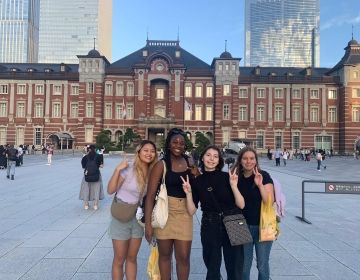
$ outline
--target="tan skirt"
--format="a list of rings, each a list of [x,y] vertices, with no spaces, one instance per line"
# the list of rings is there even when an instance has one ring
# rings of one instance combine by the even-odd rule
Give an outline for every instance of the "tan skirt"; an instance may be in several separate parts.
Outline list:
[[[158,228],[153,230],[157,239],[163,240],[168,239],[178,240],[191,241],[193,237],[193,221],[192,216],[188,214],[186,206],[186,198],[182,198],[168,197],[169,216],[166,225],[163,229]]]

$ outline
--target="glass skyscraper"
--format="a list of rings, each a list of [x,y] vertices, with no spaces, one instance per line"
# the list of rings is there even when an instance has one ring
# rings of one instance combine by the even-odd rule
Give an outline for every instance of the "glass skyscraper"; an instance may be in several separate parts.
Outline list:
[[[32,63],[37,62],[38,56],[39,21],[40,0],[0,0],[0,62],[9,63]]]
[[[319,20],[320,20],[319,9],[319,0],[245,0],[245,66],[255,66],[308,67],[308,66],[319,67],[320,59]]]
[[[112,0],[41,0],[40,11],[40,25],[39,48],[39,62],[44,63],[78,63],[77,55],[83,55],[88,53],[94,46],[94,39],[95,37],[95,48],[111,62],[112,14]]]

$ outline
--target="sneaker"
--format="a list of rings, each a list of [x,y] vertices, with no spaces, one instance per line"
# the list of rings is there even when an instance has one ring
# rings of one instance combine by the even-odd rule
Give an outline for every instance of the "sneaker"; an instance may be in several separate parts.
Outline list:
[[[10,179],[10,176],[8,175],[5,176],[9,179]]]
[[[324,169],[326,169],[326,166],[324,166]]]
[[[322,170],[318,169],[319,172],[322,172],[320,171]]]
[[[96,205],[94,205],[93,208],[94,210],[98,210],[98,206]]]
[[[84,207],[85,210],[88,210],[89,208],[88,204],[85,204]]]
[[[14,175],[11,175],[11,180],[14,180]]]

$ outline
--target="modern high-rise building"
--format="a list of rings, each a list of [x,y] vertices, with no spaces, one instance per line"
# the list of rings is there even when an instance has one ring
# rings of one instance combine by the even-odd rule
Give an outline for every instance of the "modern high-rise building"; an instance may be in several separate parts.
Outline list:
[[[271,66],[294,67],[319,67],[320,61],[319,17],[319,0],[245,0],[245,66]]]
[[[95,42],[95,48],[110,61],[111,60],[112,28],[112,0],[41,0],[40,9],[40,25],[39,48],[39,62],[44,63],[78,63],[77,55],[87,53],[89,49],[93,48]]]
[[[39,18],[40,0],[0,0],[0,62],[15,63],[33,63],[38,61]]]

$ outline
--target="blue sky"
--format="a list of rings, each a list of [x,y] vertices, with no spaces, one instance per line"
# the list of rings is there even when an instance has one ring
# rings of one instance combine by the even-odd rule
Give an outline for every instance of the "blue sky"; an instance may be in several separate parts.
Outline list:
[[[176,40],[179,28],[180,46],[209,64],[213,58],[219,56],[224,50],[225,40],[227,40],[227,49],[235,57],[244,58],[244,0],[184,0],[180,1],[166,0],[113,0],[113,62],[143,47],[146,43],[147,31],[151,40]],[[360,42],[360,0],[320,0],[320,67],[332,67],[339,61],[344,54],[344,49],[351,38],[352,24],[354,25],[354,38]]]

